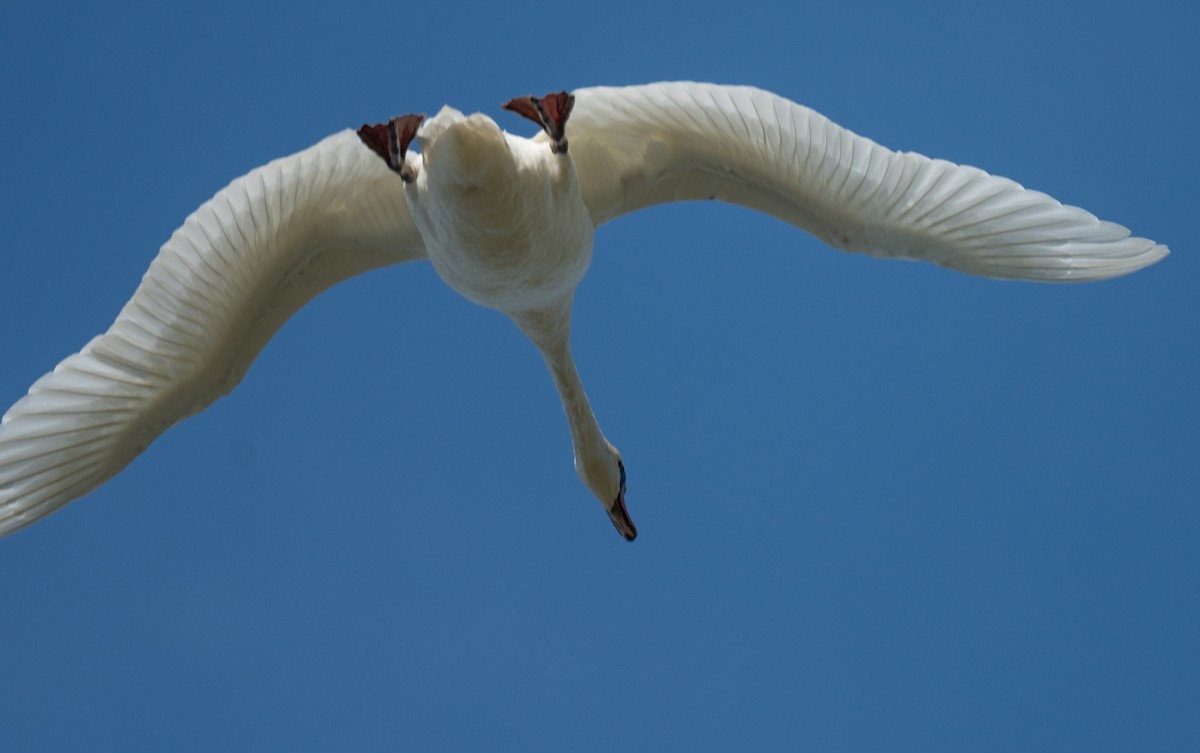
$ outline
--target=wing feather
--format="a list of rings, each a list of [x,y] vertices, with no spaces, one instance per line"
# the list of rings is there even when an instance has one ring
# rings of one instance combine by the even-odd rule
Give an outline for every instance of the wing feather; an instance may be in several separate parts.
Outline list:
[[[347,130],[294,155],[270,163],[233,182],[189,216],[163,247],[112,327],[37,381],[0,421],[0,535],[24,527],[99,485],[123,468],[167,427],[202,409],[237,385],[262,347],[289,316],[319,292],[344,279],[376,267],[425,257],[423,245],[409,215],[399,179]]]
[[[1168,253],[1166,246],[1131,235],[1126,228],[987,172],[918,154],[894,152],[839,126],[818,113],[763,90],[683,82],[619,88],[600,87],[576,90],[576,103],[568,130],[584,196],[596,226],[635,209],[668,201],[715,198],[764,211],[811,232],[836,248],[886,257],[924,260],[972,274],[996,278],[1082,282],[1126,274],[1158,261]]]

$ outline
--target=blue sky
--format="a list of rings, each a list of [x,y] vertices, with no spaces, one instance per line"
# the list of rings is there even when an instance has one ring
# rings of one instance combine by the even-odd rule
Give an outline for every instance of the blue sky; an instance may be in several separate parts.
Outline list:
[[[714,204],[664,206],[605,225],[575,308],[574,351],[601,424],[624,454],[638,542],[625,544],[573,473],[566,423],[542,361],[506,318],[458,299],[424,264],[379,271],[330,290],[283,327],[233,395],[166,434],[114,481],[47,520],[0,542],[0,748],[23,752],[96,750],[263,751],[1196,750],[1200,745],[1200,263],[1195,255],[1199,116],[1196,10],[1179,3],[827,4],[607,3],[477,7],[285,3],[51,4],[7,0],[0,18],[0,400],[11,405],[36,378],[108,326],[163,241],[188,213],[234,177],[344,127],[450,103],[527,134],[531,125],[499,110],[500,101],[532,91],[686,78],[758,85],[810,106],[881,144],[977,165],[1123,224],[1174,249],[1161,265],[1117,282],[1068,287],[990,282],[927,266],[844,255],[773,219]]]

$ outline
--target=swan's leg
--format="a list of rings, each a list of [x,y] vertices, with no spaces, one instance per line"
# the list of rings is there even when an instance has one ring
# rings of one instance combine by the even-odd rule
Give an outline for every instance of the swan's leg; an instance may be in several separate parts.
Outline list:
[[[566,153],[568,144],[565,134],[565,126],[575,101],[574,95],[564,92],[551,93],[541,98],[531,96],[517,97],[503,104],[502,108],[516,113],[538,124],[552,140],[552,150],[556,153]]]
[[[411,182],[415,177],[413,170],[404,160],[408,148],[425,116],[424,114],[409,114],[391,118],[387,124],[378,123],[373,125],[364,124],[357,132],[361,140],[387,163],[392,170],[398,173],[405,182]]]

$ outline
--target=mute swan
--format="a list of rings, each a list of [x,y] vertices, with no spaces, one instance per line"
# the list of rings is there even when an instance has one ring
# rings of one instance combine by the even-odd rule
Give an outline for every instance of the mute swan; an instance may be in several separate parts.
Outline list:
[[[203,409],[236,386],[270,336],[304,303],[339,281],[383,265],[428,259],[444,281],[469,300],[505,312],[539,349],[559,391],[570,428],[576,471],[627,540],[637,535],[625,505],[625,470],[620,454],[602,433],[587,400],[570,351],[569,330],[573,293],[589,266],[595,227],[627,212],[661,202],[711,197],[761,210],[811,232],[835,248],[885,257],[921,259],[979,276],[1046,281],[1087,281],[1127,274],[1164,258],[1167,248],[1004,178],[917,154],[892,152],[787,99],[753,88],[687,83],[669,83],[623,88],[594,88],[513,100],[503,105],[542,127],[533,139],[506,134],[490,117],[444,108],[429,121],[416,114],[330,136],[300,153],[268,163],[231,183],[193,213],[165,244],[112,326],[36,382],[0,423],[0,535],[36,521],[114,476],[170,425]]]

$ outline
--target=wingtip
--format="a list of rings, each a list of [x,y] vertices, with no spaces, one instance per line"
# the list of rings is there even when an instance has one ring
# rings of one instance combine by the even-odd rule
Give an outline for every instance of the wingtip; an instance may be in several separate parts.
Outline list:
[[[1158,263],[1167,257],[1171,252],[1165,244],[1160,244],[1147,239],[1133,238],[1130,241],[1141,241],[1145,244],[1138,251],[1123,258],[1104,259],[1094,267],[1095,276],[1083,279],[1094,280],[1110,279],[1128,275]]]

